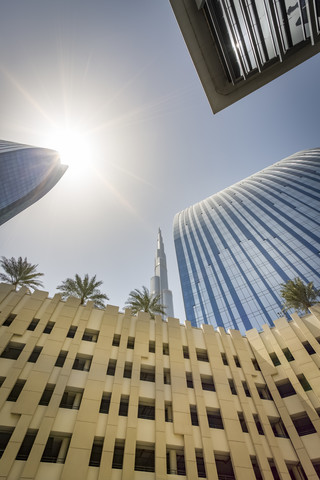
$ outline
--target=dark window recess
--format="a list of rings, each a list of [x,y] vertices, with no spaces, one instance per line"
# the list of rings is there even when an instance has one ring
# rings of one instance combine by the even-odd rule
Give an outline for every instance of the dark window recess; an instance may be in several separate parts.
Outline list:
[[[173,416],[172,407],[172,403],[170,402],[165,402],[165,421],[170,423],[173,422]]]
[[[63,367],[64,364],[67,356],[68,351],[60,351],[59,356],[58,355],[57,359],[55,363],[55,366],[59,367]]]
[[[113,359],[109,359],[109,361],[106,374],[114,377],[116,368],[117,360]]]
[[[155,382],[155,367],[151,366],[143,366],[142,364],[140,371],[140,380],[152,382]]]
[[[189,359],[190,357],[189,352],[189,348],[187,346],[183,346],[183,356],[185,359]]]
[[[41,462],[56,463],[65,463],[65,460],[69,446],[70,442],[70,436],[61,436],[52,434],[49,437],[44,450],[41,460]]]
[[[202,452],[196,452],[196,462],[198,474],[198,477],[202,478],[206,478],[206,473],[204,460]]]
[[[113,346],[119,347],[120,343],[121,335],[119,334],[114,334],[112,345]]]
[[[288,432],[287,431],[283,422],[280,418],[269,418],[269,421],[275,437],[285,438],[289,438]]]
[[[26,380],[17,380],[10,393],[8,397],[7,396],[7,401],[14,402],[16,402],[26,382]]]
[[[16,360],[19,356],[25,346],[25,344],[23,344],[15,342],[9,342],[7,346],[5,348],[0,357],[3,358]]]
[[[302,344],[310,356],[311,355],[316,353],[314,349],[308,341],[304,341],[303,343],[302,341]]]
[[[252,359],[252,363],[255,369],[255,370],[260,371],[261,371],[260,367],[256,359]]]
[[[282,349],[282,350],[285,356],[289,363],[290,362],[295,360],[290,350],[288,349],[290,348],[286,348]]]
[[[276,383],[276,386],[278,390],[281,397],[284,398],[296,394],[296,392],[291,383],[288,379],[285,383]]]
[[[225,353],[221,353],[221,357],[224,365],[227,365],[225,366],[229,365],[228,362],[227,357]]]
[[[274,478],[274,480],[281,480],[277,469],[275,465],[273,460],[271,459],[267,460],[269,461],[270,468]]]
[[[248,429],[244,416],[243,412],[238,412],[238,415],[239,421],[241,425],[242,431],[246,433],[248,433]]]
[[[164,384],[169,385],[171,384],[171,376],[170,369],[165,368],[164,371]]]
[[[190,405],[190,412],[191,422],[193,426],[198,426],[199,424],[198,416],[197,411],[197,409],[195,405]]]
[[[301,385],[305,391],[313,390],[311,386],[304,375],[305,374],[298,374],[297,377]]]
[[[295,466],[286,464],[287,467],[291,478],[292,480],[296,480],[298,477],[299,475],[299,479],[309,480],[305,472],[300,463],[293,465]]]
[[[69,330],[67,334],[67,338],[74,338],[78,327],[76,326],[70,326]]]
[[[101,413],[108,414],[109,412],[111,397],[111,393],[108,393],[104,392],[102,396],[100,406],[99,413]]]
[[[101,459],[103,448],[103,439],[101,438],[96,438],[95,436],[93,443],[89,462],[89,466],[98,467],[100,466]]]
[[[12,314],[10,314],[3,323],[2,326],[9,327],[13,321],[16,317],[18,315]]]
[[[151,353],[155,353],[155,341],[149,341],[149,352]]]
[[[39,405],[47,406],[49,403],[51,399],[55,386],[56,385],[47,384],[47,385],[43,393],[39,402]]]
[[[126,378],[131,378],[132,374],[132,363],[130,362],[125,362],[123,377]]]
[[[43,332],[45,334],[50,334],[55,324],[54,322],[50,321],[49,321],[46,326]]]
[[[196,354],[198,361],[210,362],[209,361],[208,354],[206,350],[202,349],[196,349]]]
[[[7,377],[0,377],[0,388],[2,386],[6,378]]]
[[[30,323],[27,329],[28,330],[30,331],[34,331],[36,328],[40,320],[35,318],[33,318],[33,319]]]
[[[86,356],[80,356],[80,355],[75,358],[74,363],[72,368],[76,370],[85,371],[89,371],[90,369],[91,364],[92,360],[92,357]]]
[[[242,385],[246,396],[249,397],[251,397],[251,394],[248,386],[246,381],[242,381]]]
[[[234,473],[230,456],[225,456],[215,455],[215,459],[218,476],[218,479],[225,480],[235,480],[236,478]]]
[[[41,352],[43,348],[42,346],[35,346],[33,350],[28,359],[28,362],[32,363],[36,363]]]
[[[188,388],[192,388],[194,387],[193,383],[193,379],[192,374],[191,372],[186,372],[186,380],[187,386]]]
[[[237,391],[233,380],[232,379],[228,379],[229,386],[231,391],[232,395],[237,395]]]
[[[275,352],[271,352],[273,353],[269,353],[269,355],[274,365],[275,366],[279,366],[281,363],[278,357]]]
[[[121,399],[120,401],[118,415],[121,416],[128,416],[128,415],[129,397],[125,395],[121,395]]]
[[[202,389],[204,390],[211,391],[215,391],[215,387],[213,378],[210,376],[205,375],[201,375],[201,381]]]
[[[263,480],[262,474],[258,463],[256,457],[251,457],[251,461],[255,476],[256,480]]]
[[[26,434],[22,443],[21,444],[20,448],[16,457],[16,460],[19,460],[26,461],[28,458],[34,442],[37,434],[37,431],[31,431],[29,430]]]
[[[135,339],[134,337],[128,337],[127,345],[127,349],[134,349]]]
[[[257,391],[259,395],[260,398],[263,399],[269,400],[273,400],[272,396],[267,385],[258,385],[256,384]]]
[[[169,355],[169,344],[167,343],[163,343],[163,355]]]
[[[178,450],[174,451],[170,450],[170,453],[168,450],[166,455],[167,467],[167,474],[170,475],[182,475],[186,476],[185,460],[184,453],[183,451]],[[171,458],[173,451],[175,455],[175,460],[173,464],[171,464],[172,458],[172,456]]]
[[[316,337],[315,339],[320,345],[320,336],[318,337]],[[320,478],[320,477],[319,476],[319,478]]]
[[[311,421],[306,413],[304,413],[298,416],[292,416],[291,418],[299,436],[302,436],[314,433],[316,433],[316,430],[313,425]]]
[[[72,389],[67,387],[64,392],[60,403],[60,408],[72,409],[77,410],[79,409],[83,394],[83,389]]]
[[[260,435],[264,435],[264,433],[260,420],[259,416],[256,414],[253,415],[253,416],[258,432]]]
[[[138,411],[138,418],[146,419],[151,420],[155,420],[155,406],[154,401],[151,403],[148,401],[139,400]]]
[[[91,342],[95,342],[96,343],[98,339],[99,333],[98,331],[93,330],[85,329],[84,334],[83,332],[82,340]]]
[[[155,456],[154,447],[155,446],[147,448],[145,445],[144,448],[138,444],[136,448],[135,457],[135,465],[134,470],[139,471],[154,472],[155,470]]]
[[[207,413],[208,423],[210,428],[222,429],[224,428],[222,419],[221,414],[219,409],[215,410],[213,410],[207,409]]]
[[[123,467],[124,447],[124,443],[125,442],[116,440],[114,450],[113,456],[112,467],[114,469],[122,469]]]
[[[0,458],[1,458],[8,444],[14,429],[12,428],[2,428],[4,427],[0,428]]]
[[[314,468],[320,480],[320,462],[316,461],[318,462],[312,462]]]
[[[241,368],[241,366],[238,356],[233,356],[236,367]]]

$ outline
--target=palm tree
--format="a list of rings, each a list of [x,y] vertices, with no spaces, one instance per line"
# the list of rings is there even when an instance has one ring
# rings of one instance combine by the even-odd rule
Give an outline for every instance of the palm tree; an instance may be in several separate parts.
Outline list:
[[[61,285],[57,286],[57,289],[61,291],[62,295],[62,299],[66,299],[70,296],[74,296],[81,299],[80,304],[83,305],[89,300],[94,302],[95,307],[100,308],[105,308],[105,300],[109,300],[108,296],[100,291],[98,288],[104,282],[100,281],[96,281],[96,274],[90,279],[88,274],[85,275],[83,279],[77,274],[75,274],[75,278],[68,278],[63,281]]]
[[[10,284],[14,285],[16,291],[18,286],[24,286],[35,289],[38,287],[43,287],[43,283],[37,279],[45,274],[36,272],[38,265],[33,265],[27,261],[27,257],[23,260],[21,256],[17,260],[13,257],[9,258],[2,256],[0,262],[0,264],[3,269],[5,273],[0,273],[0,280]]]
[[[315,288],[313,282],[309,282],[306,286],[303,282],[298,276],[293,280],[289,280],[285,283],[280,285],[283,287],[280,291],[280,294],[285,301],[283,305],[283,311],[286,311],[291,308],[303,311],[306,315],[308,312],[308,308],[317,303],[317,298],[320,294],[320,290]]]
[[[140,311],[146,312],[150,314],[153,319],[155,314],[165,315],[165,306],[159,303],[160,299],[160,295],[151,295],[146,287],[142,285],[142,291],[138,289],[135,289],[130,292],[129,297],[125,304],[129,308],[131,309],[133,314],[135,314]]]

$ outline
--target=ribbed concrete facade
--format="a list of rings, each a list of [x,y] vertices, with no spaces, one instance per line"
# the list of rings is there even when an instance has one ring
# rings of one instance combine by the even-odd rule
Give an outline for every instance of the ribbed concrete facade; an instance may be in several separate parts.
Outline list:
[[[10,285],[0,285],[0,372],[2,385],[0,389],[0,479],[63,479],[158,480],[187,478],[191,480],[201,478],[228,480],[317,479],[320,471],[320,307],[312,307],[312,313],[302,318],[294,314],[291,321],[277,319],[273,328],[267,327],[260,333],[251,329],[244,338],[237,329],[228,334],[222,329],[215,330],[209,325],[194,329],[189,322],[182,326],[176,318],[165,322],[159,317],[152,321],[146,313],[131,317],[130,310],[120,314],[117,307],[109,306],[104,310],[94,309],[91,304],[83,308],[75,298],[62,303],[58,294],[51,300],[45,292],[38,291],[31,295],[24,289],[14,293]]]

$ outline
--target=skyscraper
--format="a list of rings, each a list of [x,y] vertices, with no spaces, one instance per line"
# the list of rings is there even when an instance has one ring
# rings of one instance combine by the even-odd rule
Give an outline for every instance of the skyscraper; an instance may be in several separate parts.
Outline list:
[[[314,281],[316,286],[320,286],[320,148],[297,153],[223,190],[177,214],[174,220],[174,240],[187,319],[195,326],[206,323],[227,328],[238,328],[243,332],[254,327],[260,329],[264,323],[271,325],[281,312],[280,284],[298,276],[305,282]]]
[[[160,303],[166,307],[166,317],[174,317],[172,293],[168,288],[168,280],[167,271],[166,258],[163,241],[160,228],[159,227],[158,233],[156,254],[155,261],[154,275],[151,279],[150,286],[150,293],[153,295],[160,295]]]
[[[214,113],[218,112],[308,59],[320,51],[320,1],[291,0],[170,0],[171,4],[193,61],[211,106]]]
[[[4,223],[34,203],[48,193],[51,189],[59,180],[67,169],[67,166],[61,165],[58,153],[53,150],[26,145],[0,140],[0,225]]]

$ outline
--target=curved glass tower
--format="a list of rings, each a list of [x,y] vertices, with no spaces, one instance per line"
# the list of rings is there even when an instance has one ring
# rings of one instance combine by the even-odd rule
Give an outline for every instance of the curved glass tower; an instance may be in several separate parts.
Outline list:
[[[68,166],[61,165],[59,155],[56,151],[48,149],[36,147],[0,140],[0,225],[4,223],[17,214],[34,203],[48,193],[51,189],[60,179],[66,170]]]
[[[243,332],[254,327],[260,329],[264,323],[272,325],[274,319],[281,315],[280,284],[298,276],[304,281],[314,281],[316,288],[320,286],[320,148],[297,153],[237,183],[177,214],[174,220],[174,240],[187,319],[195,326],[206,323],[227,328],[236,328]]]

